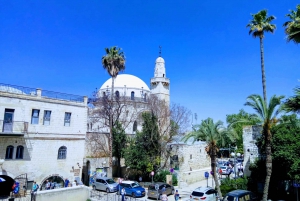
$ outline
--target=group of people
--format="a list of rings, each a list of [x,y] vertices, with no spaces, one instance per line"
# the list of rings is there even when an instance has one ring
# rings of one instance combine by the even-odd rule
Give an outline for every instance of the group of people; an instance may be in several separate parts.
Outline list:
[[[231,164],[228,164],[226,171],[226,174],[229,179],[230,174],[233,172],[233,168]],[[243,167],[243,163],[240,163],[237,165],[238,175],[239,176],[241,172],[243,174],[244,172]],[[218,171],[219,175],[220,180],[221,179],[223,174],[223,172],[221,168],[220,167]]]
[[[167,194],[163,192],[162,197],[161,195],[161,200],[164,201],[168,201],[168,196],[166,195]],[[178,201],[180,196],[179,195],[179,194],[177,189],[174,195],[174,197],[175,201]]]

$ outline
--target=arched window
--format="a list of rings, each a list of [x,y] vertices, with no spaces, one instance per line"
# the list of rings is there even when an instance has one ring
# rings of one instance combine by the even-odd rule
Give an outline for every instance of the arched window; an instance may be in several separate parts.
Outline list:
[[[116,91],[115,94],[117,99],[119,99],[120,95],[119,91]]]
[[[134,91],[132,91],[131,94],[131,100],[134,100]]]
[[[106,95],[105,91],[104,93],[103,91],[103,97],[107,96]]]
[[[24,147],[20,145],[18,147],[17,145],[16,159],[23,159]]]
[[[14,147],[12,145],[8,145],[10,146],[7,146],[6,151],[5,159],[13,159],[13,151]]]
[[[147,99],[147,94],[144,94],[144,100],[146,103]]]
[[[66,159],[67,149],[65,146],[63,146],[59,148],[58,153],[58,159]]]
[[[137,131],[137,121],[134,121],[133,128],[133,132]]]

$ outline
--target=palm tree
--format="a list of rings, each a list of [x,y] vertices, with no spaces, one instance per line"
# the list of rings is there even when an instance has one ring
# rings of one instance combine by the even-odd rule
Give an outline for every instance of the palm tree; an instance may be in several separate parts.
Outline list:
[[[192,132],[186,135],[183,139],[184,142],[186,142],[191,138],[193,138],[193,143],[196,141],[206,141],[207,145],[205,149],[206,151],[209,155],[211,159],[211,168],[213,172],[213,175],[219,197],[223,197],[221,192],[220,187],[217,176],[216,165],[216,157],[218,150],[219,152],[219,147],[223,146],[225,145],[225,141],[228,137],[233,141],[234,141],[236,136],[235,137],[234,132],[223,127],[223,122],[219,121],[215,123],[214,124],[213,119],[209,118],[206,118],[208,119],[202,121],[200,125],[195,125]]]
[[[285,22],[283,25],[285,28],[285,32],[287,36],[287,40],[288,42],[293,41],[297,44],[300,43],[300,4],[296,6],[297,10],[290,10],[290,13],[286,15],[286,16],[290,18],[290,21]]]
[[[266,176],[263,194],[263,201],[267,201],[268,192],[270,179],[271,178],[272,170],[272,157],[271,146],[272,136],[271,129],[278,121],[277,117],[280,112],[282,111],[281,102],[281,100],[285,97],[283,96],[275,96],[277,95],[272,96],[268,105],[266,103],[260,95],[258,95],[254,94],[247,97],[247,101],[244,105],[252,107],[255,110],[263,128],[263,134],[265,146],[266,160]]]
[[[266,85],[266,80],[264,62],[264,53],[263,44],[264,34],[265,32],[269,32],[273,33],[276,28],[276,25],[270,23],[276,18],[272,16],[267,17],[267,10],[262,10],[255,14],[252,14],[253,19],[250,22],[247,26],[245,26],[250,28],[249,34],[253,34],[252,35],[254,38],[259,37],[260,41],[260,45],[261,63],[262,80],[263,90],[263,94],[265,103],[267,102]]]
[[[291,112],[300,113],[300,89],[299,87],[295,89],[295,96],[288,98],[284,103],[284,110],[288,112]]]
[[[114,81],[117,76],[119,72],[125,70],[125,58],[124,53],[120,50],[122,49],[115,46],[110,48],[105,48],[106,56],[105,54],[102,58],[102,63],[103,67],[108,73],[112,78],[111,96],[109,118],[110,135],[109,136],[109,158],[110,164],[109,162],[110,167],[110,171],[112,171],[112,146],[113,138],[112,140],[113,135],[112,133],[113,121],[112,117],[113,107],[114,86]]]

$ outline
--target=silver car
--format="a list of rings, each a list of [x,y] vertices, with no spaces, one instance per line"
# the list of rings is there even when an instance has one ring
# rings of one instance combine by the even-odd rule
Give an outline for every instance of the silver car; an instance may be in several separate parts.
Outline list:
[[[106,177],[97,177],[95,181],[94,183],[93,181],[93,186],[92,184],[94,190],[99,190],[106,191],[107,193],[111,192],[115,192],[117,191],[117,187],[118,183],[116,183],[113,179]]]
[[[174,187],[166,183],[161,182],[157,182],[153,184],[151,184],[149,185],[148,190],[148,195],[147,193],[148,198],[162,199],[161,198],[162,194],[165,193],[166,195],[170,195],[175,193],[175,191]],[[158,190],[155,189],[156,184],[158,186]]]

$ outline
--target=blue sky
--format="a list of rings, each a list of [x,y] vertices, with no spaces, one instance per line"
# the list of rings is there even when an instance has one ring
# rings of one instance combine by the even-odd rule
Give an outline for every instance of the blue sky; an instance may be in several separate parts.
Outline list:
[[[101,64],[101,57],[105,54],[104,47],[118,46],[122,48],[127,58],[126,69],[124,73],[136,75],[146,82],[149,87],[150,78],[154,77],[154,62],[158,55],[158,46],[162,45],[162,55],[166,62],[166,75],[171,81],[171,101],[185,106],[198,115],[198,123],[203,119],[211,117],[215,120],[225,121],[226,115],[236,113],[243,108],[250,112],[251,110],[243,106],[248,95],[255,93],[262,95],[261,73],[259,47],[259,39],[253,39],[248,33],[246,26],[250,19],[252,14],[264,9],[268,9],[268,13],[277,17],[274,23],[278,26],[274,34],[266,34],[264,42],[266,75],[267,81],[267,93],[268,97],[275,94],[289,96],[293,95],[293,88],[299,85],[300,61],[300,46],[286,42],[282,24],[289,19],[284,16],[299,3],[295,0],[259,1],[244,1],[232,0],[228,1],[168,0],[158,1],[154,0],[86,1],[20,1],[0,0],[0,82],[10,84],[38,88],[67,93],[82,95],[90,95],[95,88],[101,86],[109,77]]]

